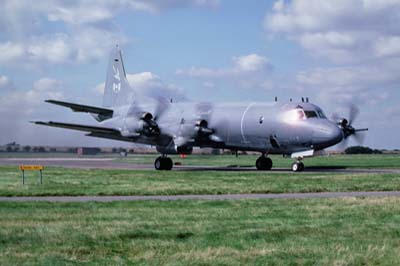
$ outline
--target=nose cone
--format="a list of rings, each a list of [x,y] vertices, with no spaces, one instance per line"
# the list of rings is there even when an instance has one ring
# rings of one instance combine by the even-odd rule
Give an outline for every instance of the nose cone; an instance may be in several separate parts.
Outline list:
[[[322,149],[327,147],[332,146],[342,141],[343,139],[343,134],[342,130],[335,124],[327,120],[322,123],[320,123],[314,127],[313,134],[313,142],[314,146],[318,149]]]

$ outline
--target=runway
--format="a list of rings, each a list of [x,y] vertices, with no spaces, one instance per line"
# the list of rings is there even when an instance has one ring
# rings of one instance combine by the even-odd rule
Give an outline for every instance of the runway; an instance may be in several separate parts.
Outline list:
[[[0,158],[0,165],[16,165],[16,166],[24,164],[39,164],[45,166],[86,169],[110,169],[133,170],[154,170],[154,166],[151,164],[136,164],[118,161],[113,158]],[[306,167],[304,172],[323,173],[396,173],[400,174],[400,169],[373,168],[375,169],[357,168],[331,167]],[[173,170],[182,171],[257,171],[255,167],[231,166],[195,166],[175,165]],[[291,172],[290,168],[273,168],[271,172]]]
[[[258,194],[236,194],[214,195],[174,195],[166,196],[162,195],[150,196],[53,196],[21,197],[0,197],[0,202],[103,202],[126,201],[166,201],[189,200],[234,200],[257,199],[301,199],[324,198],[334,198],[357,197],[400,197],[400,191],[384,191],[378,192],[372,191],[370,192],[364,191],[362,192],[334,192],[312,193],[300,193]]]

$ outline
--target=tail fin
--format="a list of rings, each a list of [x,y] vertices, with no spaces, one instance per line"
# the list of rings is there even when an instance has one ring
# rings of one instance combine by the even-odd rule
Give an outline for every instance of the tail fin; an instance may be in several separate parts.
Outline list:
[[[116,107],[124,105],[131,104],[134,100],[134,91],[130,86],[126,76],[125,70],[122,59],[121,50],[118,45],[111,51],[108,69],[103,98],[103,107]]]

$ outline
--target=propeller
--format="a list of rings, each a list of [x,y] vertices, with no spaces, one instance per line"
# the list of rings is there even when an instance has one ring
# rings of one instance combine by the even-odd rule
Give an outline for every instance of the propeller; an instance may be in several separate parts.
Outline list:
[[[137,128],[134,130],[142,133],[146,136],[156,136],[160,134],[160,130],[159,126],[158,121],[165,113],[169,107],[169,101],[162,97],[153,97],[156,101],[156,105],[153,113],[147,112],[141,109],[136,102],[132,103],[126,115],[125,121],[134,124],[130,121],[135,120],[140,120]],[[128,129],[124,131],[129,131]],[[124,124],[127,126],[127,123]]]
[[[368,131],[368,128],[363,128],[357,129],[353,127],[353,123],[357,118],[360,112],[358,107],[354,104],[350,104],[349,109],[348,115],[348,119],[344,118],[339,118],[341,117],[337,114],[335,112],[332,116],[332,120],[336,122],[341,128],[343,132],[344,138],[344,139],[341,146],[347,147],[348,139],[351,136],[355,139],[357,143],[362,144],[366,135],[362,132]]]
[[[216,130],[209,128],[208,122],[210,121],[213,110],[213,105],[210,103],[200,103],[196,105],[196,111],[197,121],[195,125],[195,129],[197,132],[197,137],[202,138],[207,138],[216,132],[214,131]]]

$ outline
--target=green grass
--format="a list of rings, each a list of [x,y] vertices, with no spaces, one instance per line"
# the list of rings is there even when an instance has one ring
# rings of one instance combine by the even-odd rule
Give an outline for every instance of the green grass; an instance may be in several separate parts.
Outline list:
[[[139,202],[89,203],[0,203],[0,265],[184,265],[400,265],[400,198],[346,198],[340,199],[211,201]]]
[[[304,161],[306,167],[328,167],[351,168],[400,168],[400,155],[396,154],[385,155],[341,155],[321,156],[310,158],[306,158]],[[241,155],[237,158],[232,155],[189,155],[184,159],[182,159],[175,155],[176,156],[171,156],[175,162],[180,162],[184,165],[193,166],[244,166],[254,166],[255,162],[259,155]],[[134,163],[139,164],[153,164],[157,155],[148,155],[134,154],[129,156],[126,158],[116,158],[117,161]],[[273,161],[274,167],[290,169],[290,166],[294,160],[289,158],[284,158],[278,155],[272,155],[271,157]]]
[[[309,173],[238,171],[160,171],[138,170],[111,170],[91,169],[93,170],[59,168],[47,167],[43,173],[43,185],[39,185],[38,172],[27,172],[26,184],[22,185],[20,172],[17,166],[1,166],[0,171],[0,196],[76,195],[166,195],[189,194],[218,194],[304,192],[347,191],[381,191],[400,190],[400,175],[392,173],[380,174],[370,173],[366,174],[332,173]]]

